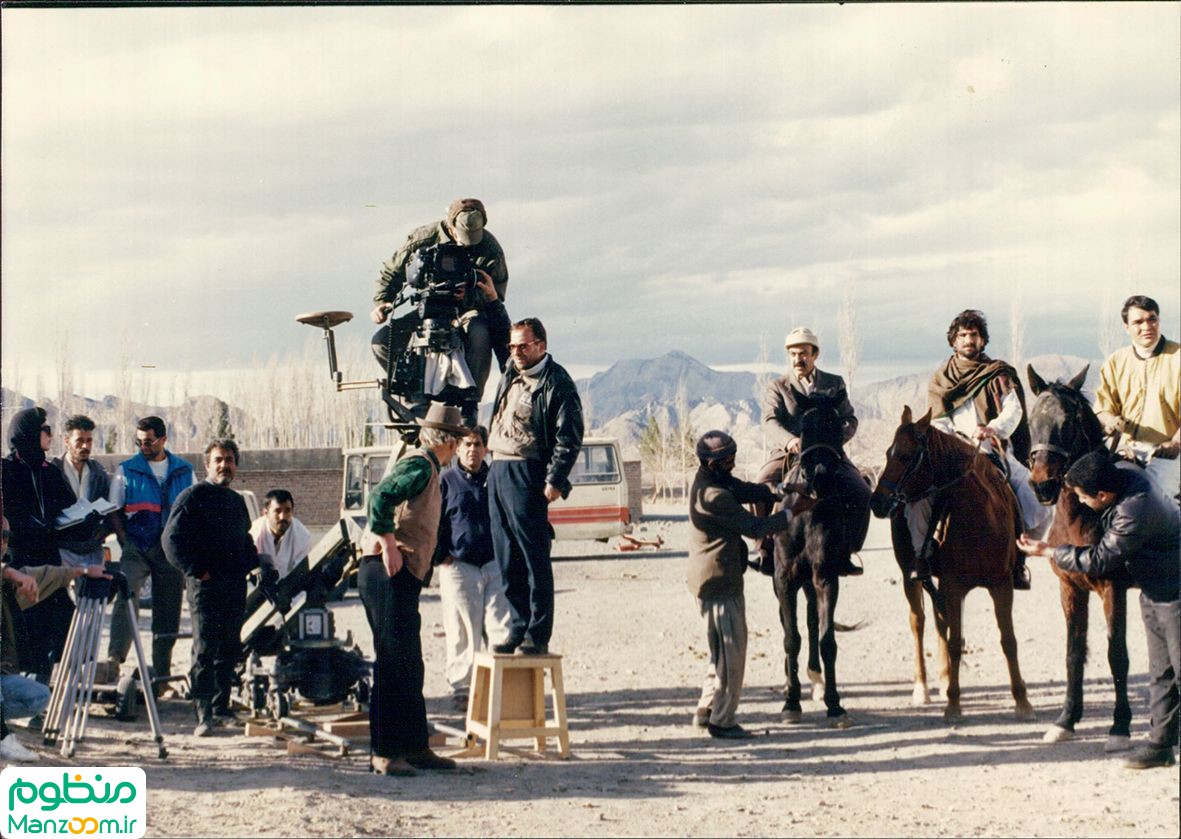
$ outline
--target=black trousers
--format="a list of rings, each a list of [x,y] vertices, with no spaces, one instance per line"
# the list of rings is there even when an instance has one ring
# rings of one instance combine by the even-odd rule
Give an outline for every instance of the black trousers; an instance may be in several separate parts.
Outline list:
[[[1177,744],[1179,735],[1178,712],[1181,699],[1179,692],[1179,675],[1181,671],[1181,600],[1166,602],[1156,602],[1148,599],[1145,594],[1140,593],[1141,612],[1147,636],[1147,648],[1149,664],[1149,676],[1151,728],[1149,738],[1151,745],[1170,749]]]
[[[244,577],[213,579],[202,582],[193,577],[186,577],[186,591],[192,623],[192,664],[190,672],[191,694],[199,717],[208,708],[228,708],[233,690],[237,685],[236,667],[241,656],[241,635],[246,599],[246,582]]]
[[[506,584],[506,594],[514,613],[509,636],[518,643],[527,638],[535,644],[548,645],[552,634],[554,617],[554,584],[551,560],[552,530],[548,520],[548,504],[544,495],[546,465],[538,461],[520,460],[494,460],[487,481],[494,553]]]
[[[429,740],[425,702],[423,694],[424,670],[420,632],[419,599],[423,584],[404,566],[391,579],[380,556],[363,557],[358,574],[358,588],[374,638],[375,658],[370,704],[371,754],[386,758],[399,758],[428,748]]]

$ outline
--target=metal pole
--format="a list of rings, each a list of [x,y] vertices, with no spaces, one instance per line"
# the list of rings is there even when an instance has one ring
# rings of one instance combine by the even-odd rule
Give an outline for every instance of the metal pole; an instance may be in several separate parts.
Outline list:
[[[140,682],[144,697],[144,702],[148,712],[150,728],[154,739],[158,747],[158,756],[162,759],[167,758],[167,750],[163,744],[163,740],[154,693],[154,683],[150,677],[141,639],[139,635],[132,598],[128,597],[126,603],[133,629],[132,637],[140,676]]]

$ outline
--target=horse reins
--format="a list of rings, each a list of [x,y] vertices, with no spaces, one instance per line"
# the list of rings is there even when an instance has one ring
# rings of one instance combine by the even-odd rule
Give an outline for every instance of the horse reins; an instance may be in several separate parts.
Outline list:
[[[932,485],[926,490],[920,494],[912,497],[905,494],[901,488],[910,478],[914,476],[924,462],[929,462],[928,438],[925,434],[920,437],[919,453],[897,481],[892,481],[884,477],[879,478],[878,485],[885,486],[891,500],[896,503],[908,504],[923,500],[951,487],[967,476],[971,470],[971,464],[975,459],[975,454],[965,470],[944,484],[936,484],[934,480],[935,472],[933,464],[931,465],[932,477]],[[979,454],[980,447],[977,443],[976,454]]]

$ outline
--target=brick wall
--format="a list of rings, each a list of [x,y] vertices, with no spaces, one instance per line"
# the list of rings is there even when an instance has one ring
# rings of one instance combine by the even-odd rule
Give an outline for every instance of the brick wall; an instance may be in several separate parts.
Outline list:
[[[338,520],[342,480],[342,461],[340,448],[247,450],[242,452],[242,465],[233,484],[235,489],[254,491],[261,507],[266,491],[276,488],[288,489],[294,497],[297,517],[309,527],[330,526]],[[199,480],[204,477],[204,457],[202,452],[177,452],[179,456],[191,463]],[[128,455],[94,455],[109,471],[113,471]]]

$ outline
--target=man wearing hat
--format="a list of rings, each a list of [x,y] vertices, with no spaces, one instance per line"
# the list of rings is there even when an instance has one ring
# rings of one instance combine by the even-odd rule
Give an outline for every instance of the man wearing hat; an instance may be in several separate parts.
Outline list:
[[[769,445],[773,448],[770,459],[761,469],[755,482],[776,485],[783,480],[786,470],[800,451],[800,431],[804,412],[799,403],[799,396],[826,396],[838,401],[838,413],[843,423],[843,443],[847,443],[856,433],[858,423],[842,377],[816,368],[816,364],[820,351],[820,343],[815,331],[806,327],[796,327],[785,337],[785,347],[790,368],[788,372],[771,383],[764,398],[762,426]],[[864,494],[867,505],[870,489],[854,465],[846,457],[840,480],[843,489],[852,494]],[[764,568],[769,568],[772,561],[772,540],[763,539],[758,546]],[[864,570],[850,562],[838,572],[842,575],[859,575]],[[866,534],[862,533],[853,542],[853,551],[859,550]],[[770,510],[770,506],[760,506],[755,510],[765,515]]]
[[[695,726],[706,729],[715,738],[742,739],[754,736],[734,721],[744,678],[747,636],[743,579],[749,552],[743,537],[761,539],[788,528],[793,515],[811,506],[812,500],[801,495],[794,508],[763,517],[751,513],[742,505],[759,503],[769,508],[776,498],[766,484],[745,482],[732,477],[738,446],[727,433],[715,430],[705,433],[695,446],[699,464],[690,492],[690,533],[687,583],[706,622],[710,661],[703,689],[693,720]]]
[[[496,351],[501,370],[507,361],[507,316],[500,312],[506,294],[508,275],[504,252],[495,237],[486,229],[487,215],[483,202],[474,198],[460,198],[451,203],[443,220],[416,228],[389,261],[384,263],[375,290],[371,320],[383,325],[398,293],[406,283],[407,266],[417,251],[443,243],[456,243],[465,247],[479,272],[480,282],[467,296],[460,307],[465,359],[481,398],[490,372],[492,352]],[[374,351],[384,368],[388,360],[389,325],[377,330],[372,339]]]
[[[430,748],[423,688],[424,672],[420,634],[419,597],[430,568],[436,543],[442,506],[439,474],[442,464],[450,462],[468,429],[463,426],[459,408],[432,402],[420,425],[419,448],[400,459],[371,495],[368,512],[368,526],[360,541],[363,555],[358,575],[358,587],[374,639],[375,658],[370,706],[371,769],[375,774],[405,776],[416,774],[417,770],[455,770],[455,761],[436,755]]]

